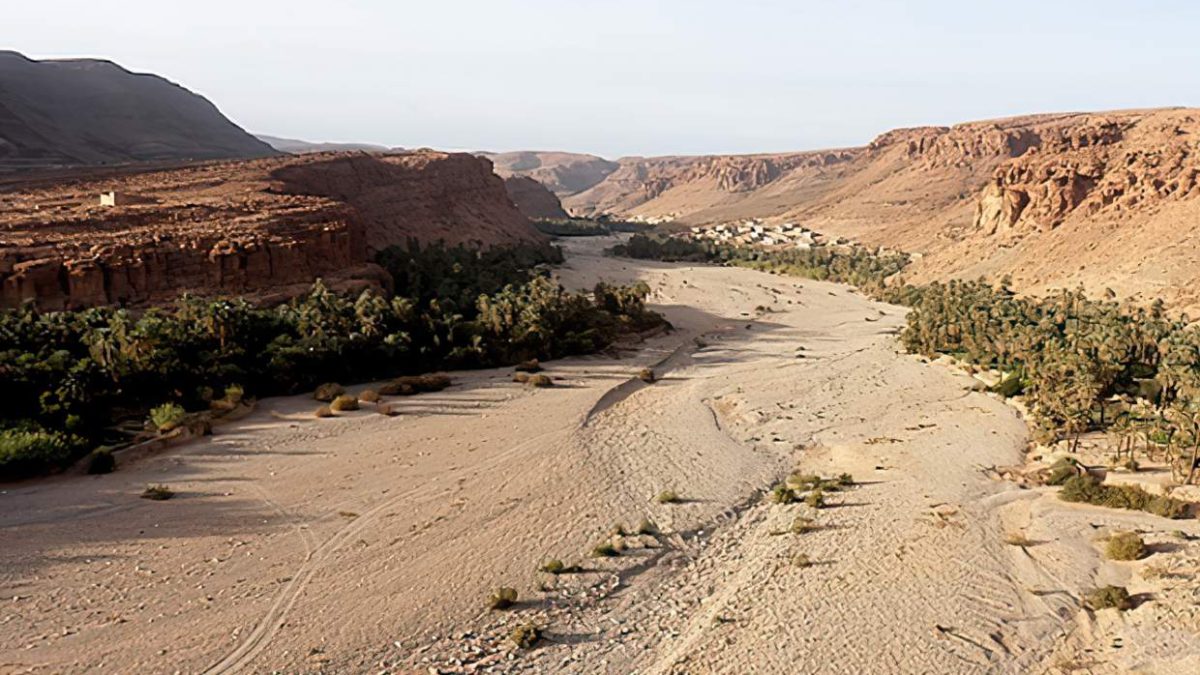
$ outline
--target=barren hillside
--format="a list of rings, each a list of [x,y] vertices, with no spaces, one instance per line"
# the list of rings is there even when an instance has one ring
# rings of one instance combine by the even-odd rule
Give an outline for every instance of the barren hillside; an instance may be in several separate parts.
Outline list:
[[[511,176],[505,179],[505,185],[509,196],[521,212],[527,217],[537,219],[564,219],[570,216],[564,209],[557,196],[542,184],[531,178],[524,176]]]
[[[591,155],[559,152],[508,152],[504,153],[479,153],[494,162],[496,172],[503,177],[517,175],[528,176],[540,182],[560,196],[581,192],[599,183],[620,167],[619,163]]]
[[[191,159],[211,159],[265,157],[277,152],[230,121],[208,100],[156,75],[133,73],[109,61],[86,59],[34,61],[12,51],[0,51],[0,169]]]

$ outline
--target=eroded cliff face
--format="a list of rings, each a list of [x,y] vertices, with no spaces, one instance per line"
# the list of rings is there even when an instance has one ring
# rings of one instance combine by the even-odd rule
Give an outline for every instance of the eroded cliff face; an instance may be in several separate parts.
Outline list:
[[[84,172],[48,182],[6,184],[0,197],[0,307],[15,307],[30,299],[44,309],[72,309],[109,304],[136,305],[168,301],[184,292],[207,294],[248,294],[272,300],[301,290],[320,276],[345,289],[387,283],[386,274],[369,262],[375,251],[410,239],[490,245],[543,239],[507,197],[502,180],[492,173],[489,161],[464,154],[420,152],[398,155],[338,153],[207,164],[162,171],[131,172],[91,181]],[[100,207],[99,194],[117,192],[119,206]]]
[[[569,214],[564,210],[558,197],[545,186],[532,178],[525,176],[511,176],[505,179],[505,186],[509,197],[514,203],[522,214],[531,219],[564,219],[569,218]]]

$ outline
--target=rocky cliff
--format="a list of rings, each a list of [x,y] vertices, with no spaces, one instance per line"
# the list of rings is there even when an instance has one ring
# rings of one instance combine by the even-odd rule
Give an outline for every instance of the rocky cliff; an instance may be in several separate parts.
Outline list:
[[[170,300],[183,292],[257,295],[268,299],[287,296],[322,276],[345,287],[388,283],[383,272],[369,262],[374,251],[412,239],[484,245],[543,240],[507,197],[502,180],[492,173],[489,161],[464,154],[420,152],[388,156],[342,153],[203,164],[162,171],[125,171],[94,178],[86,172],[7,181],[0,189],[0,307],[14,307],[29,299],[46,309],[78,308],[107,304],[136,305]],[[117,206],[100,206],[100,193],[115,192]]]
[[[0,169],[176,160],[262,157],[277,154],[275,150],[231,122],[208,100],[158,76],[130,72],[109,61],[85,59],[34,61],[12,51],[0,51]]]
[[[505,179],[505,185],[508,195],[523,215],[532,219],[566,219],[570,216],[563,208],[561,203],[557,196],[542,184],[531,178],[524,176],[511,176]]]
[[[619,168],[620,164],[594,155],[558,152],[524,152],[480,153],[494,162],[496,172],[503,177],[526,176],[533,178],[559,196],[577,193],[596,185]]]

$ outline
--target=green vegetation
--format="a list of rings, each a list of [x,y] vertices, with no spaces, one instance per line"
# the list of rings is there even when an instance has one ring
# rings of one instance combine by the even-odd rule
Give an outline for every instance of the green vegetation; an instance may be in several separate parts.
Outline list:
[[[343,394],[336,397],[330,404],[331,411],[335,412],[354,411],[359,410],[359,400],[356,396],[349,394]]]
[[[543,630],[539,625],[530,622],[521,624],[514,628],[510,634],[510,640],[518,647],[524,649],[530,649],[543,639]]]
[[[640,535],[658,535],[660,530],[656,523],[648,518],[643,518],[639,523],[637,529],[635,530],[635,534]]]
[[[536,228],[544,234],[567,237],[576,236],[603,236],[611,233],[608,227],[597,221],[574,218],[566,219],[537,219],[533,221]]]
[[[174,495],[174,491],[164,485],[150,485],[144,490],[140,496],[145,499],[156,501],[163,501],[171,499]]]
[[[770,499],[773,503],[780,504],[790,504],[796,502],[799,498],[795,490],[789,487],[785,483],[781,483],[774,486],[770,493]]]
[[[98,449],[91,453],[87,471],[90,474],[95,475],[111,473],[116,469],[116,460],[111,450],[106,448]]]
[[[664,490],[655,496],[655,501],[661,504],[672,504],[679,503],[681,500],[680,496],[673,490]]]
[[[649,384],[653,383],[657,380],[654,370],[650,368],[642,368],[638,374],[638,378],[642,381]]]
[[[620,555],[620,553],[616,547],[610,542],[602,542],[594,547],[592,551],[592,557],[598,558],[605,557],[615,557]]]
[[[512,607],[518,600],[518,593],[515,589],[508,587],[502,587],[497,589],[490,595],[488,604],[491,609],[507,609]]]
[[[1106,555],[1110,560],[1129,561],[1136,560],[1144,556],[1146,552],[1145,542],[1141,536],[1134,532],[1122,532],[1111,535],[1106,546]]]
[[[335,383],[323,383],[315,388],[313,394],[313,398],[318,401],[330,403],[340,396],[344,394],[346,390],[342,385]]]
[[[1188,517],[1190,513],[1190,503],[1164,496],[1154,495],[1137,486],[1131,485],[1106,485],[1090,475],[1076,475],[1063,482],[1059,495],[1064,501],[1084,503],[1122,509],[1143,511],[1166,518],[1179,519]]]
[[[131,438],[118,424],[144,418],[156,403],[193,411],[209,409],[213,391],[245,387],[238,395],[267,396],[309,391],[321,383],[369,381],[439,369],[487,367],[594,352],[607,346],[623,334],[661,325],[662,317],[645,309],[646,286],[614,287],[599,283],[590,294],[568,292],[549,279],[540,268],[562,260],[555,247],[529,246],[481,251],[460,247],[419,247],[415,243],[382,251],[377,260],[394,279],[390,296],[368,290],[356,296],[341,296],[317,281],[309,294],[278,306],[262,308],[242,299],[202,299],[184,296],[172,306],[136,313],[127,309],[99,308],[73,312],[40,312],[31,307],[0,312],[0,379],[5,383],[6,404],[0,411],[0,480],[55,470],[101,445],[120,445]],[[425,386],[445,386],[449,380],[434,378],[403,381],[378,389],[384,395],[415,393]],[[340,393],[335,385],[319,397],[332,402]]]
[[[1132,608],[1132,600],[1127,590],[1123,587],[1108,585],[1088,592],[1085,596],[1085,603],[1091,610],[1098,610],[1112,608],[1122,611]]]
[[[183,407],[175,403],[167,403],[151,409],[149,413],[149,420],[154,429],[160,433],[166,433],[178,427],[186,419],[186,413]]]

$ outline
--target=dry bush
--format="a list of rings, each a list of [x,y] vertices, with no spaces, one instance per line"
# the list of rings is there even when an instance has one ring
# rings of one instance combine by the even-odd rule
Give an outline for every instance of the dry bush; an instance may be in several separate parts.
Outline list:
[[[150,485],[140,494],[141,498],[157,501],[163,501],[171,499],[175,493],[168,487],[164,485]]]
[[[680,496],[673,490],[664,490],[655,496],[655,501],[661,504],[670,504],[679,503],[681,500]]]
[[[790,504],[796,502],[798,498],[797,492],[783,483],[775,485],[770,494],[771,501],[777,504]]]
[[[598,558],[605,557],[616,557],[620,555],[620,552],[615,545],[610,542],[602,542],[594,547],[591,553],[592,557]]]
[[[489,598],[489,607],[492,609],[507,609],[513,606],[517,601],[518,597],[518,593],[515,589],[508,587],[501,587],[492,592]]]
[[[1084,503],[1115,508],[1143,511],[1166,518],[1179,519],[1187,517],[1191,511],[1191,503],[1164,496],[1153,495],[1140,487],[1132,485],[1106,485],[1094,477],[1087,475],[1075,475],[1065,481],[1059,493],[1060,498],[1066,501]]]
[[[657,525],[651,520],[647,518],[643,518],[640,522],[636,530],[636,534],[641,535],[658,535],[660,531]]]
[[[525,372],[516,372],[513,376],[512,381],[518,383],[528,383],[530,379],[530,375]]]
[[[801,553],[793,556],[791,560],[792,564],[795,566],[804,568],[812,566],[814,564],[808,555]]]
[[[534,374],[529,377],[528,384],[534,387],[542,388],[551,387],[554,385],[553,380],[548,376],[544,374]]]
[[[1126,588],[1110,585],[1094,589],[1085,595],[1085,605],[1094,610],[1113,608],[1122,611],[1132,608],[1132,600]]]
[[[817,489],[808,494],[805,499],[805,503],[810,507],[817,509],[824,508],[826,504],[823,490]]]
[[[373,403],[379,402],[381,395],[375,390],[368,389],[361,392],[358,396],[358,400],[362,402]]]
[[[317,418],[326,418],[333,417],[334,413],[329,405],[325,405],[319,407],[314,414]]]
[[[345,393],[345,389],[342,385],[335,383],[326,383],[318,386],[314,391],[313,395],[314,399],[323,402],[329,403]]]
[[[399,415],[399,411],[398,411],[390,404],[381,404],[376,405],[376,411],[381,414],[390,417]]]
[[[356,396],[349,394],[344,394],[335,398],[330,405],[331,410],[335,412],[354,411],[359,409],[359,402]]]
[[[1134,532],[1122,532],[1111,535],[1106,546],[1106,555],[1110,560],[1127,561],[1137,560],[1146,554],[1145,542],[1141,536]]]
[[[657,380],[654,370],[650,368],[644,368],[639,371],[638,376],[639,379],[646,383],[653,383]]]
[[[380,386],[378,392],[383,395],[397,395],[406,396],[420,393],[441,391],[452,384],[451,378],[444,374],[437,373],[431,374],[398,377]]]
[[[524,623],[514,628],[510,634],[510,640],[518,647],[524,649],[532,649],[543,637],[543,631],[541,627],[533,623]]]
[[[540,372],[542,368],[538,359],[534,358],[520,363],[515,366],[515,370],[519,372],[532,373]]]

